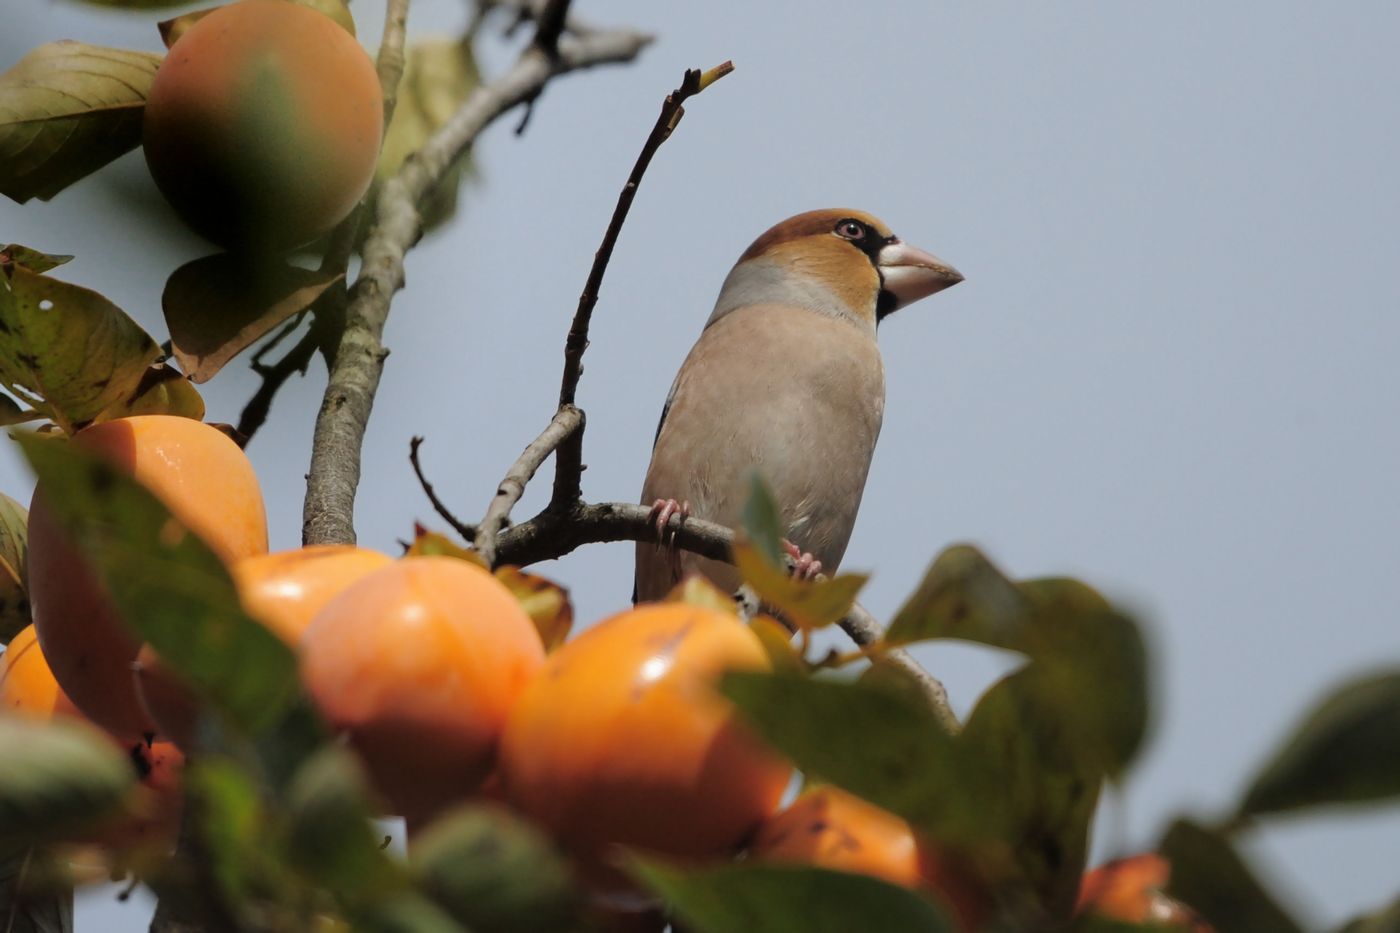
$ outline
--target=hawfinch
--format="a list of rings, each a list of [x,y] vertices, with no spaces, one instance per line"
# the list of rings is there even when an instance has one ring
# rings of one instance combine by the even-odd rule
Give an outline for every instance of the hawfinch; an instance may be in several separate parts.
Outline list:
[[[651,504],[659,535],[675,512],[733,527],[739,523],[752,471],[758,470],[774,491],[789,546],[802,572],[835,571],[851,534],[881,424],[884,404],[884,371],[876,340],[877,324],[895,310],[962,281],[962,275],[949,264],[896,238],[882,221],[860,210],[832,209],[799,214],[776,225],[753,242],[728,275],[704,329],[678,373],[664,407],[642,493],[643,504]],[[642,601],[662,598],[681,575],[698,570],[728,592],[738,587],[738,576],[730,565],[672,551],[653,543],[637,544],[634,598]]]

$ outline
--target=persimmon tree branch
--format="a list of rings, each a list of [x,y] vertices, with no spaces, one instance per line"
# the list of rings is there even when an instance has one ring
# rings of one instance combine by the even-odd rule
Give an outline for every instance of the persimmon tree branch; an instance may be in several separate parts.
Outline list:
[[[320,271],[341,275],[342,279],[325,290],[311,306],[313,321],[311,329],[280,359],[270,366],[261,364],[260,357],[283,337],[277,334],[253,359],[252,366],[263,382],[245,405],[237,427],[246,444],[265,422],[276,394],[293,374],[304,375],[316,350],[320,350],[330,364],[335,349],[335,337],[343,328],[347,296],[343,277],[353,253],[365,206],[363,199],[333,231],[319,266]],[[376,61],[376,70],[383,93],[383,125],[387,132],[397,101],[397,88],[405,66],[405,47],[408,0],[396,0],[387,5],[384,30]]]
[[[419,460],[419,450],[425,438],[416,435],[410,441],[410,462],[424,492],[437,513],[442,518],[467,541],[472,541],[476,533],[475,527],[466,524],[456,517],[446,505],[439,499],[431,482],[427,478]]]
[[[362,268],[351,291],[344,330],[333,358],[329,380],[317,420],[303,516],[304,543],[354,543],[353,515],[364,433],[387,353],[381,338],[393,296],[404,284],[404,258],[422,231],[421,204],[430,191],[492,121],[526,101],[555,76],[593,66],[631,61],[652,38],[629,29],[560,37],[556,55],[550,56],[532,43],[504,75],[477,88],[452,117],[381,189],[373,222],[364,245]]]
[[[587,277],[566,340],[558,409],[550,424],[508,469],[473,537],[474,547],[490,567],[497,563],[496,538],[508,522],[510,511],[522,495],[526,484],[552,452],[555,456],[555,478],[549,511],[560,514],[569,513],[582,504],[582,437],[586,421],[583,411],[573,404],[582,369],[582,356],[588,344],[588,329],[609,261],[639,185],[655,153],[668,138],[684,114],[683,103],[734,69],[730,61],[708,71],[687,70],[679,87],[666,96],[657,119],[623,187]],[[539,19],[541,30],[562,23],[565,12],[547,4]]]
[[[489,567],[495,565],[497,535],[506,524],[511,510],[524,493],[527,484],[550,454],[569,438],[583,429],[583,412],[572,404],[561,407],[544,431],[529,445],[508,471],[500,483],[482,520],[478,523],[473,539],[474,548]]]
[[[582,545],[618,541],[655,542],[657,533],[649,508],[636,504],[612,502],[592,504],[581,503],[564,512],[547,508],[529,520],[501,532],[496,542],[495,563],[523,566],[564,556]],[[675,536],[676,546],[711,559],[730,562],[734,532],[727,527],[698,519],[673,516],[665,530]],[[943,684],[903,650],[880,651],[881,658],[906,673],[921,689],[931,709],[951,732],[960,728]],[[869,612],[857,603],[838,624],[859,647],[868,648],[879,643],[885,630]]]
[[[583,371],[582,358],[587,348],[589,327],[609,261],[642,179],[653,157],[675,129],[684,115],[684,102],[733,70],[732,62],[727,61],[709,71],[687,70],[680,86],[669,94],[621,192],[584,286],[564,347],[564,361],[559,400],[560,410],[573,406],[578,384]],[[562,439],[556,459],[554,484],[551,503],[555,509],[562,509],[581,500],[582,449],[583,429],[582,423],[578,430]]]

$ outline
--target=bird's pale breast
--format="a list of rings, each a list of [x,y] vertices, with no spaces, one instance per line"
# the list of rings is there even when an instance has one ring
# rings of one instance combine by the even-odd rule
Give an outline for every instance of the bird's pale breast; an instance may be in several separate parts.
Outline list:
[[[655,448],[643,492],[643,502],[666,497],[691,503],[693,516],[732,526],[739,524],[751,470],[758,469],[772,487],[780,505],[789,539],[833,570],[839,564],[851,533],[882,420],[884,400],[883,368],[874,337],[844,320],[800,308],[780,305],[757,305],[734,310],[707,327],[683,366]],[[638,599],[655,599],[672,584],[664,556],[654,545],[640,544],[637,557]],[[700,569],[727,588],[737,584],[732,568],[686,555],[683,567]]]

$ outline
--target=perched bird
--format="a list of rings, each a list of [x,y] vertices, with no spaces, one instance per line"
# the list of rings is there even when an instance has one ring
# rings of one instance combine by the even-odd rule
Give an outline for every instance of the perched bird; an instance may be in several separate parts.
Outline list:
[[[675,513],[737,526],[747,496],[750,471],[758,470],[772,487],[799,573],[837,569],[851,534],[881,424],[884,405],[884,368],[876,342],[877,324],[895,310],[962,281],[962,274],[939,258],[900,241],[878,218],[856,210],[831,209],[801,213],[769,229],[746,250],[725,280],[709,320],[678,373],[664,407],[642,493],[662,541],[667,522]],[[645,601],[662,597],[683,574],[697,569],[728,591],[738,586],[733,567],[650,543],[637,544],[634,598]]]

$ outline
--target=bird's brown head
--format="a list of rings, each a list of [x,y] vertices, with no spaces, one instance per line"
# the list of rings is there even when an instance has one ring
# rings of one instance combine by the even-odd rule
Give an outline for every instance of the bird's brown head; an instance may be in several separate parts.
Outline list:
[[[877,322],[895,310],[961,281],[964,277],[949,264],[898,239],[882,221],[867,212],[849,209],[824,209],[798,214],[768,229],[743,253],[725,283],[710,322],[738,307],[763,303],[797,304],[852,320],[873,330]]]

